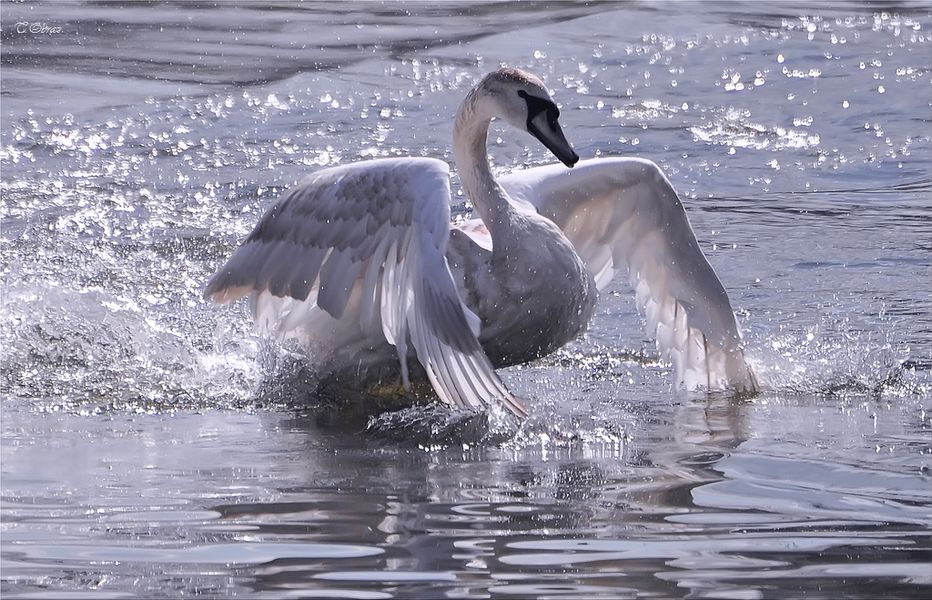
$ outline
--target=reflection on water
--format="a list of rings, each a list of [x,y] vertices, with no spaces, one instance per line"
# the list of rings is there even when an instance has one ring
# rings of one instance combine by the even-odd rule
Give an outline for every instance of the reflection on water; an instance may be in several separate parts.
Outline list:
[[[0,591],[4,597],[162,597],[179,595],[354,598],[519,597],[927,597],[930,589],[932,335],[928,214],[930,139],[929,9],[909,3],[876,9],[844,2],[817,9],[738,3],[689,4],[564,3],[400,4],[175,4],[6,3],[2,17],[3,106],[0,145],[3,387]],[[604,294],[589,333],[553,357],[502,372],[509,386],[528,402],[532,416],[516,431],[426,406],[371,417],[320,404],[312,371],[303,358],[254,338],[242,306],[218,310],[199,299],[203,283],[281,190],[314,168],[368,158],[414,154],[449,158],[450,114],[473,81],[501,62],[526,67],[544,76],[562,107],[565,128],[582,156],[637,155],[657,159],[683,196],[701,244],[732,295],[765,392],[752,399],[676,395],[668,366],[655,355],[622,280]],[[493,162],[503,171],[551,160],[526,139],[492,128]],[[16,23],[48,23],[46,33],[18,33]],[[454,214],[469,210],[458,195]]]
[[[208,590],[249,589],[255,592],[368,596],[524,594],[617,597],[650,591],[668,598],[683,588],[716,596],[743,597],[765,585],[830,597],[833,584],[858,580],[858,598],[893,592],[920,597],[916,584],[932,584],[928,563],[928,476],[913,468],[890,468],[862,450],[829,445],[819,450],[798,445],[797,437],[809,440],[804,423],[820,413],[820,398],[740,403],[725,398],[688,401],[643,420],[628,414],[638,433],[619,449],[617,443],[577,439],[563,443],[510,442],[498,447],[457,445],[431,450],[354,439],[330,425],[320,430],[313,415],[295,418],[280,412],[114,416],[104,422],[58,413],[37,421],[26,412],[6,417],[31,428],[8,440],[5,461],[31,469],[4,472],[4,591],[25,591],[37,585],[61,586],[77,569],[119,591],[152,568],[138,593],[155,592],[165,583]],[[909,417],[892,408],[881,414],[877,435],[927,451],[928,439],[902,430]],[[865,414],[863,419],[848,419],[834,437],[857,440],[860,423],[878,422]],[[46,496],[29,496],[21,492],[41,489]]]

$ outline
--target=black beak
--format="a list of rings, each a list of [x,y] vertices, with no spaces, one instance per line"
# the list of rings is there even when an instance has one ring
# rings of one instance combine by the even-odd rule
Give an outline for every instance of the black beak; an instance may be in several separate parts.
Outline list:
[[[527,119],[527,130],[559,159],[566,167],[572,167],[578,162],[579,158],[568,141],[567,141],[558,121],[559,111],[555,105],[551,104],[543,110],[539,110]]]

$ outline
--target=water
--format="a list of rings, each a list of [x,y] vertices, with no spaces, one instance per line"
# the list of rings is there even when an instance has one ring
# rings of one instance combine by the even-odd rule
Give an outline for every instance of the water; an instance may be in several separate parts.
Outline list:
[[[2,476],[0,590],[5,597],[115,598],[179,596],[398,598],[473,597],[608,598],[631,597],[927,597],[930,592],[932,411],[932,106],[932,19],[927,5],[701,3],[594,4],[274,5],[5,3],[2,18],[2,370]],[[560,353],[501,375],[530,407],[531,416],[517,434],[478,440],[472,424],[442,410],[422,408],[386,415],[367,428],[366,416],[316,409],[311,368],[254,337],[244,306],[213,307],[200,300],[201,287],[280,191],[314,168],[373,157],[416,154],[450,159],[451,115],[466,89],[501,62],[544,76],[563,108],[562,125],[581,156],[632,155],[656,159],[682,195],[700,242],[731,295],[764,391],[752,399],[680,394],[643,329],[624,281],[605,294],[588,334]],[[501,171],[552,161],[529,137],[493,127],[491,152]],[[453,213],[467,212],[460,195]]]

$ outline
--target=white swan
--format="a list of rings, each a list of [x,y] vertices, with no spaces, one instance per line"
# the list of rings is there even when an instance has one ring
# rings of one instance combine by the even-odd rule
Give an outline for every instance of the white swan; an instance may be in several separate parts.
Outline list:
[[[540,79],[516,69],[501,69],[485,76],[460,105],[454,126],[454,156],[462,184],[479,217],[457,227],[450,225],[449,165],[429,157],[375,160],[321,170],[306,178],[269,209],[252,232],[208,284],[204,295],[222,304],[249,294],[258,329],[298,339],[311,351],[321,371],[339,380],[372,383],[399,376],[409,388],[409,353],[418,377],[426,377],[441,400],[452,406],[480,410],[498,401],[519,417],[527,412],[496,375],[494,368],[526,362],[552,352],[585,330],[599,294],[618,268],[626,268],[650,330],[674,364],[679,386],[756,391],[756,380],[744,357],[739,332],[727,294],[699,247],[677,195],[656,164],[643,159],[621,158],[584,161],[569,171],[560,164],[529,169],[495,180],[487,159],[486,140],[491,119],[498,117],[536,137],[569,168],[579,161],[558,124],[559,111]]]

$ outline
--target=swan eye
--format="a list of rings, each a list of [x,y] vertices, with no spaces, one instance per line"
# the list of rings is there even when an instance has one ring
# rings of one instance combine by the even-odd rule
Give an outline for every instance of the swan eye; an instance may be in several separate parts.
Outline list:
[[[542,113],[546,112],[548,124],[552,127],[556,127],[560,113],[559,108],[550,100],[531,95],[523,90],[517,90],[518,96],[525,100],[528,110],[528,124]]]

